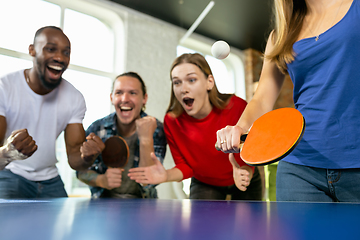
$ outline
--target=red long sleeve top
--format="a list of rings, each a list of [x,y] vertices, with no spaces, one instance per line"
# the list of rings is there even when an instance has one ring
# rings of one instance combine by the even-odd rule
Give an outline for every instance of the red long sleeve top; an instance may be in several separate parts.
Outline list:
[[[233,170],[228,158],[229,155],[215,149],[216,135],[216,131],[229,125],[235,125],[243,112],[247,103],[239,97],[233,96],[226,108],[222,110],[214,107],[209,115],[202,119],[196,119],[190,116],[184,111],[179,117],[175,118],[168,114],[165,115],[164,122],[164,128],[166,136],[176,167],[183,173],[184,179],[194,177],[204,183],[216,186],[229,186],[234,184],[233,175]],[[234,154],[237,162],[241,166],[246,165],[241,159],[239,154]]]

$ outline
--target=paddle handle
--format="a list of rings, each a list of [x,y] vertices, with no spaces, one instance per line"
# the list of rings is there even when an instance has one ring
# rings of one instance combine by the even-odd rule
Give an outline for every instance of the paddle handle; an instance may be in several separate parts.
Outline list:
[[[244,141],[245,141],[248,134],[245,134],[241,135],[240,140],[240,142],[239,149],[240,147]],[[215,143],[215,148],[218,152],[219,151],[221,150],[218,145],[219,144]]]

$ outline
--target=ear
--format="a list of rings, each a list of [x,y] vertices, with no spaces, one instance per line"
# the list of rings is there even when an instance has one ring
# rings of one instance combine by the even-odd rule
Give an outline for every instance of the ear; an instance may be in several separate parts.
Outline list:
[[[148,99],[148,94],[146,93],[143,100],[143,106],[145,106]]]
[[[36,53],[35,48],[33,44],[30,44],[28,48],[29,52],[29,55],[33,57],[35,57]]]
[[[113,105],[113,93],[111,91],[110,96],[110,100]]]
[[[207,90],[210,91],[211,91],[214,86],[215,82],[213,75],[209,75],[207,79]]]

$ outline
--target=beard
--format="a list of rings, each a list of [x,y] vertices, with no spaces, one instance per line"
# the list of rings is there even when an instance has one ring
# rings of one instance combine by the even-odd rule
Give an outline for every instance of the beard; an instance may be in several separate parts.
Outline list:
[[[52,90],[59,86],[61,82],[62,78],[61,76],[56,82],[50,82],[46,81],[45,77],[45,73],[44,72],[43,74],[39,68],[38,67],[38,71],[37,72],[41,83],[43,87],[45,87],[47,89]],[[37,60],[37,65],[40,66],[41,66],[41,64],[39,60]],[[45,70],[43,71],[45,72]]]
[[[40,81],[42,85],[46,88],[50,90],[52,90],[59,86],[62,80],[62,77],[61,77],[54,83],[47,82],[44,76],[44,74],[40,74],[39,77],[40,75]]]

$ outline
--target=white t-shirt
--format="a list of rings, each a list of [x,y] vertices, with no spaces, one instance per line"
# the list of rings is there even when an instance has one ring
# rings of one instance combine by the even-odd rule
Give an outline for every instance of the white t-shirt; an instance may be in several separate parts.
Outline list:
[[[85,100],[82,94],[64,78],[59,86],[46,95],[40,95],[33,92],[26,82],[23,69],[0,78],[0,114],[6,118],[7,126],[5,140],[15,130],[26,128],[35,141],[38,146],[37,151],[30,157],[25,160],[15,160],[5,167],[14,173],[32,181],[41,181],[53,178],[58,175],[58,171],[55,165],[57,162],[55,150],[55,145],[56,139],[68,124],[77,123],[82,123],[86,110]]]

